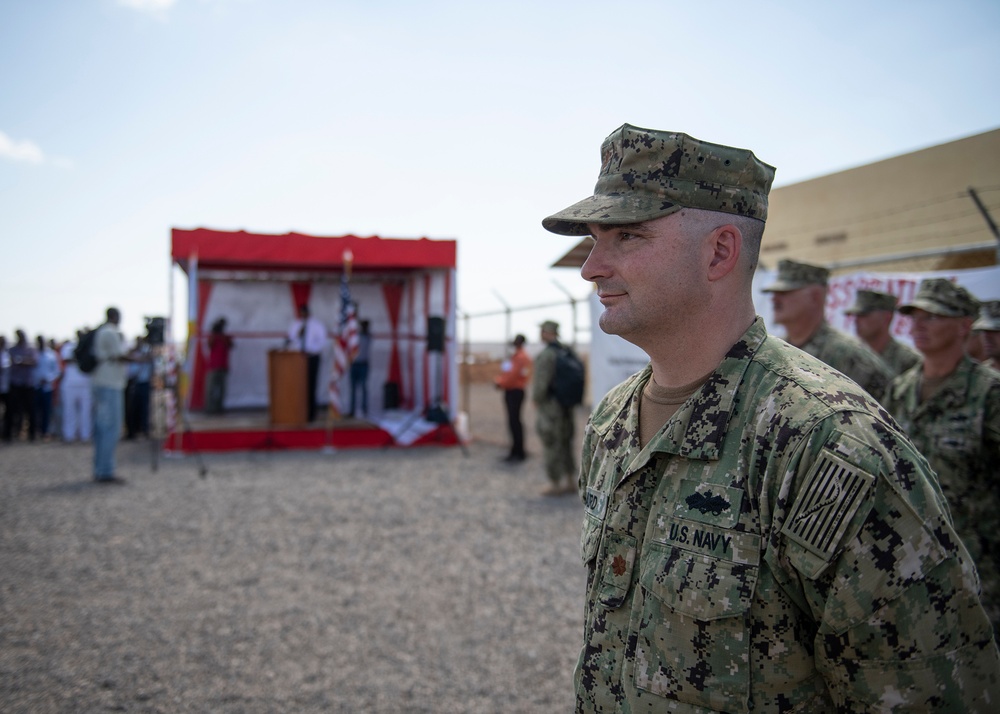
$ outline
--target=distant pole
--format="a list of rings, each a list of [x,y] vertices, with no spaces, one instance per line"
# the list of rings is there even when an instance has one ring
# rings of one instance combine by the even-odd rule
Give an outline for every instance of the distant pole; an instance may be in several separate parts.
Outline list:
[[[970,196],[983,216],[995,240],[997,240],[996,255],[996,263],[1000,265],[1000,230],[995,223],[973,187],[969,187],[968,192]]]
[[[557,282],[553,280],[553,282],[569,299],[572,316],[572,339],[571,346],[575,349],[577,346],[577,300],[571,293]]]
[[[505,330],[504,341],[505,345],[511,342],[512,338],[511,334],[512,324],[512,309],[510,306],[496,290],[492,292],[504,306],[505,310]]]

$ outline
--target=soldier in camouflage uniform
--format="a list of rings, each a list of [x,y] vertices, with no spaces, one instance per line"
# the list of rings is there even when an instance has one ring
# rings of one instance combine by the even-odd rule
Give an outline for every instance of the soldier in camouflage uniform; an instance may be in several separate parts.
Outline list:
[[[922,281],[912,303],[899,307],[900,312],[911,317],[914,342],[924,357],[922,366],[915,367],[894,380],[884,403],[936,472],[959,534],[975,562],[982,581],[982,601],[996,628],[1000,632],[1000,374],[970,359],[964,352],[964,346],[979,305],[968,291],[945,279],[935,278]]]
[[[574,425],[572,408],[563,407],[555,398],[550,390],[556,367],[557,350],[559,346],[558,334],[559,324],[553,321],[546,321],[541,324],[540,338],[546,345],[535,361],[532,383],[532,399],[536,408],[536,429],[542,444],[545,469],[550,485],[543,491],[543,495],[558,495],[576,493],[576,469],[573,452]]]
[[[851,378],[877,399],[881,398],[893,375],[888,365],[857,341],[829,325],[826,320],[824,310],[829,272],[827,268],[789,260],[781,260],[779,264],[776,282],[762,291],[772,293],[774,320],[785,327],[787,333],[786,340]]]
[[[984,357],[983,364],[996,370],[1000,370],[1000,300],[984,301],[980,307],[980,317],[972,324],[972,329],[978,332],[981,340]]]
[[[858,386],[818,360],[768,334],[752,303],[751,289],[774,169],[744,150],[698,141],[690,136],[623,125],[604,141],[596,194],[542,221],[545,228],[561,235],[592,235],[594,243],[581,275],[594,283],[603,306],[600,327],[643,348],[651,365],[610,391],[592,413],[585,433],[580,482],[585,511],[580,551],[588,572],[583,645],[574,677],[578,712],[730,712],[995,711],[1000,699],[1000,654],[977,594],[977,572],[954,530],[940,490],[925,461],[880,406]]]
[[[855,316],[855,329],[862,342],[880,357],[889,367],[894,377],[918,364],[921,359],[920,354],[910,347],[894,339],[889,331],[897,307],[898,299],[893,295],[878,291],[861,289],[856,292],[854,304],[845,310],[845,314]]]

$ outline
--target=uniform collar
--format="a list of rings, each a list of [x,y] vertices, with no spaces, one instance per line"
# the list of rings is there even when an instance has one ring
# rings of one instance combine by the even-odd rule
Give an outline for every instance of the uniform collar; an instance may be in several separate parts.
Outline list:
[[[799,349],[806,351],[806,346],[816,343],[816,347],[822,345],[829,337],[833,329],[825,319],[820,324],[810,337],[803,344]]]
[[[735,343],[709,378],[680,408],[667,423],[662,431],[639,452],[636,438],[629,438],[627,461],[644,452],[661,452],[699,460],[718,460],[728,424],[734,410],[734,404],[738,388],[748,367],[767,336],[763,320],[758,316],[740,339]],[[640,393],[651,377],[651,365],[644,368],[621,386],[621,399],[609,399],[591,416],[592,427],[602,440],[614,440],[619,447],[624,435],[638,435],[638,406]]]
[[[968,356],[964,355],[952,373],[946,378],[937,391],[930,398],[916,406],[916,411],[920,412],[930,404],[934,404],[946,410],[960,407],[968,403],[972,374],[976,363]],[[914,395],[920,390],[920,380],[918,378]]]

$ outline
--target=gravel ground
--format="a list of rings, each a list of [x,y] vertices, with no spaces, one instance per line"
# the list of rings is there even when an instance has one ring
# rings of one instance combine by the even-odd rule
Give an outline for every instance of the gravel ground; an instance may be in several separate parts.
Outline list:
[[[498,393],[479,385],[469,415],[474,438],[468,449],[440,448],[215,454],[203,456],[208,473],[201,479],[195,457],[164,459],[154,473],[147,443],[122,443],[118,473],[129,481],[124,486],[97,486],[90,481],[90,446],[17,443],[0,448],[0,712],[562,712],[572,710],[572,671],[579,645],[585,574],[577,556],[581,508],[578,499],[540,497],[545,482],[533,432],[527,443],[534,456],[517,468],[501,464],[505,431]]]

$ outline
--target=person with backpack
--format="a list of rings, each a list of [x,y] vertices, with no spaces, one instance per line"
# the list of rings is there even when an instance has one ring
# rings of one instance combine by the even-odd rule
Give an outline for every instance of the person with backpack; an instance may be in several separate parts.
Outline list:
[[[572,399],[556,397],[567,391],[562,385],[568,382],[566,364],[572,351],[558,340],[559,324],[549,319],[540,325],[540,339],[547,345],[536,358],[532,390],[532,399],[536,408],[536,430],[542,443],[545,472],[551,484],[541,493],[547,496],[577,493],[577,474],[573,452],[574,420]]]
[[[110,307],[106,310],[107,321],[97,329],[93,339],[93,354],[98,364],[91,374],[94,408],[93,440],[94,444],[94,478],[98,483],[111,484],[125,483],[115,472],[115,451],[122,432],[124,409],[124,393],[127,377],[129,358],[123,336],[119,328],[120,314],[118,308]]]

